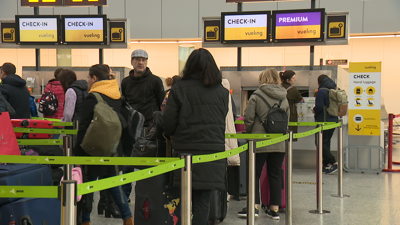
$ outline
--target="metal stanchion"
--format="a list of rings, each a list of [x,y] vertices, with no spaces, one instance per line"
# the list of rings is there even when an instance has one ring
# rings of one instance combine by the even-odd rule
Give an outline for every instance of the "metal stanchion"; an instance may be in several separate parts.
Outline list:
[[[338,151],[337,155],[338,165],[338,195],[332,195],[332,197],[340,197],[338,198],[351,197],[348,195],[343,195],[343,124],[340,125],[342,126],[338,127]],[[340,123],[343,123],[343,121],[341,117],[339,120]]]
[[[318,134],[318,138],[317,155],[317,210],[311,210],[308,212],[315,214],[322,214],[329,213],[331,212],[322,209],[322,202],[323,197],[322,192],[322,183],[323,185],[322,176],[322,172],[323,162],[322,164],[323,158],[322,156],[323,152],[323,128],[322,124],[320,124],[316,127],[320,127],[321,129]]]
[[[63,180],[61,183],[61,208],[62,206],[61,213],[61,225],[76,225],[77,219],[76,221],[77,213],[77,181],[73,180]]]
[[[75,130],[79,130],[79,122],[78,120],[74,120],[73,123],[73,129]],[[77,139],[77,135],[78,134],[72,136],[72,143],[71,147],[73,147],[75,144]]]
[[[248,189],[247,204],[247,225],[254,225],[255,223],[255,175],[256,177],[255,170],[255,160],[256,154],[255,156],[256,145],[256,141],[254,140],[249,140],[248,147],[249,145],[248,156],[248,184],[247,191]]]
[[[182,202],[181,206],[182,224],[187,225],[191,225],[192,223],[191,218],[192,212],[191,208],[192,198],[192,155],[190,154],[184,154],[180,157],[184,159],[185,159],[185,167],[181,169],[181,196]]]
[[[64,155],[68,157],[72,156],[72,137],[71,135],[67,135],[63,137],[64,145]],[[71,180],[72,178],[72,169],[73,165],[67,164],[65,165],[64,166],[64,179],[67,180]]]
[[[293,131],[289,131],[289,140],[287,141],[286,156],[286,212],[285,219],[286,225],[291,225],[293,224],[292,215],[292,172],[293,166],[292,168],[293,158],[292,152],[293,150]]]

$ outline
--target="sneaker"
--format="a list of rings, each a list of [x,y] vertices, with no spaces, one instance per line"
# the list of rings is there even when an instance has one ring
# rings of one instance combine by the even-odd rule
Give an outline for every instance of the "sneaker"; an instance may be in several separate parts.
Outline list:
[[[243,208],[242,211],[238,212],[238,216],[241,217],[247,218],[247,208]],[[258,217],[259,211],[259,209],[255,208],[255,217]]]
[[[324,173],[328,174],[331,174],[337,171],[338,169],[338,165],[336,164],[334,165],[332,165],[329,169],[329,170]]]
[[[279,220],[280,219],[279,214],[279,210],[276,211],[268,209],[267,214],[267,216],[275,220]]]

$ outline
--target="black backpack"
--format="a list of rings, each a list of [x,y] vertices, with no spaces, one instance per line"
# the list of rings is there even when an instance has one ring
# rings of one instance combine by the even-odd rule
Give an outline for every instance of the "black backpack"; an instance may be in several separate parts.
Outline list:
[[[58,109],[58,101],[57,97],[54,92],[50,91],[46,91],[48,92],[43,93],[40,99],[39,103],[39,107],[38,111],[44,114],[44,115],[48,115],[50,116],[55,114]]]
[[[266,133],[282,133],[282,134],[286,132],[288,128],[288,116],[285,110],[284,110],[280,108],[282,101],[283,100],[279,101],[279,104],[275,103],[271,108],[271,106],[262,96],[256,93],[252,93],[255,95],[261,98],[269,108],[269,109],[266,120],[262,121],[260,116],[256,113],[256,115],[265,129]]]

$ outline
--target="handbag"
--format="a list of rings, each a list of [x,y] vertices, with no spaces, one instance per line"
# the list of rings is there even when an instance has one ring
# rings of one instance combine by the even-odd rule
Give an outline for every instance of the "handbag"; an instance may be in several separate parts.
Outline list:
[[[72,180],[76,180],[77,181],[77,185],[82,184],[83,182],[83,177],[81,167],[77,166],[78,167],[74,167],[71,172],[72,172]],[[82,195],[78,195],[77,198],[78,203],[80,200],[81,202],[82,196]],[[61,186],[61,181],[65,180],[64,179],[64,175],[61,179],[60,184]]]
[[[10,116],[8,112],[0,112],[0,155],[21,155],[21,154],[12,124],[10,118]]]
[[[157,157],[158,153],[158,145],[157,140],[151,140],[141,137],[139,137],[136,142],[132,150],[131,158],[132,157]]]

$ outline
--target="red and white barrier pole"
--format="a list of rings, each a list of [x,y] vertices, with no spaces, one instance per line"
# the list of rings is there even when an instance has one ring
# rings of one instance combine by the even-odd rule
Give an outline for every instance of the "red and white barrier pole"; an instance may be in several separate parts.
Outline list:
[[[393,142],[393,119],[397,117],[400,117],[400,115],[396,115],[395,117],[392,113],[390,115],[389,113],[389,118],[388,137],[388,167],[387,169],[383,169],[382,171],[387,172],[400,172],[400,170],[398,169],[392,169],[392,165],[395,164],[400,164],[400,162],[393,162],[392,160]]]

